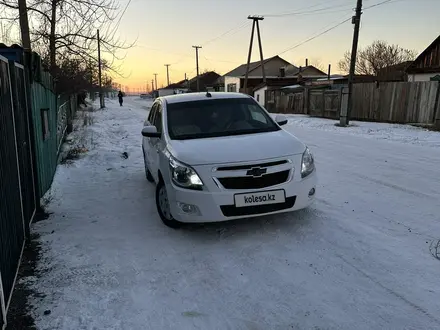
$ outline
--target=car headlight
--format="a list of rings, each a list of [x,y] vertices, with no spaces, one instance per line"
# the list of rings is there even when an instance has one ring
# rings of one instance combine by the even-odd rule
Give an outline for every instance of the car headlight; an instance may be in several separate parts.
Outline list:
[[[180,187],[190,189],[198,190],[202,190],[203,185],[202,181],[194,169],[187,165],[181,163],[171,157],[169,162],[172,180],[174,184]]]
[[[301,175],[302,178],[304,178],[311,174],[314,170],[315,168],[313,155],[312,154],[308,148],[307,147],[302,156]]]

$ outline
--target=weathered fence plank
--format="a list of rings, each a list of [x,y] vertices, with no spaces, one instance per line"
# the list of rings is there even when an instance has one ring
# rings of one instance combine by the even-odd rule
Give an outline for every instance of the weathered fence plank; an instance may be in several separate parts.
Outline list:
[[[368,120],[399,123],[410,123],[431,124],[434,122],[435,110],[438,105],[438,82],[383,82],[377,85],[376,83],[359,84],[355,84],[353,88],[353,101],[352,118],[359,120]]]

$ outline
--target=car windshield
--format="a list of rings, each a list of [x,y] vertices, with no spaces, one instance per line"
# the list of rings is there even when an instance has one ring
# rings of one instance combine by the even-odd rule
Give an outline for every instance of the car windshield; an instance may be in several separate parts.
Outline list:
[[[227,136],[249,134],[276,131],[280,129],[263,109],[251,98],[233,98],[229,99],[213,99],[167,104],[167,115],[168,133],[171,139],[180,140]]]

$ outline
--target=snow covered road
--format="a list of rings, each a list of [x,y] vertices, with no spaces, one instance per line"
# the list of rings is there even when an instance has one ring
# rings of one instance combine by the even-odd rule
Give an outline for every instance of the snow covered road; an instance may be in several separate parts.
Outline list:
[[[60,166],[55,179],[49,211],[53,213],[49,219],[35,224],[33,230],[41,234],[43,258],[39,265],[42,275],[38,280],[27,279],[31,287],[47,295],[44,299],[36,298],[33,302],[38,329],[135,329],[254,329],[439,329],[440,323],[440,262],[429,253],[429,244],[440,237],[440,134],[412,128],[382,124],[364,124],[350,129],[335,128],[330,121],[293,116],[287,128],[309,145],[315,155],[320,183],[317,203],[310,209],[291,214],[224,223],[194,226],[178,230],[169,229],[162,224],[155,210],[154,187],[146,181],[143,167],[140,132],[149,102],[127,97],[123,108],[108,100],[109,110],[94,112],[94,124],[85,130],[89,154],[71,164]],[[51,315],[42,315],[49,308]]]

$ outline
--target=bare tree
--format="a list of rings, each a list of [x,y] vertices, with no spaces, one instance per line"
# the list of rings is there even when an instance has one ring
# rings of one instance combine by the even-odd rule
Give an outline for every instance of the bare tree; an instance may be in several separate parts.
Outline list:
[[[384,68],[404,62],[414,60],[417,54],[416,51],[403,48],[398,45],[392,45],[384,41],[377,40],[370,45],[358,51],[355,73],[365,75],[376,75]],[[349,73],[351,55],[350,52],[346,52],[343,59],[339,63],[339,69],[345,73]]]
[[[78,59],[84,62],[92,61],[96,64],[97,46],[96,31],[100,28],[101,40],[101,49],[104,57],[108,59],[106,69],[115,73],[120,73],[115,64],[115,60],[122,60],[124,57],[118,56],[119,52],[133,47],[134,43],[128,43],[116,37],[116,33],[125,10],[121,11],[117,0],[28,0],[27,6],[31,24],[32,47],[44,57],[48,57],[50,71],[55,74],[61,63],[68,59]],[[9,10],[3,11],[2,16],[8,15],[9,21],[14,22],[18,14],[18,7],[17,0],[0,0],[0,6],[4,5]]]

